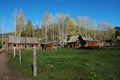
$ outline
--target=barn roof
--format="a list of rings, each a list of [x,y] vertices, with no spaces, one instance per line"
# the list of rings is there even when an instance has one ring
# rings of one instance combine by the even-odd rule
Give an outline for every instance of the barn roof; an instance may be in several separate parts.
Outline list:
[[[9,36],[8,43],[38,43],[38,39],[34,37],[21,37]]]
[[[67,42],[76,42],[78,39],[79,35],[74,36],[70,37],[69,41]]]
[[[89,41],[93,41],[93,39],[91,38],[87,38],[80,35],[75,35],[77,36],[71,36],[68,42],[68,43],[72,42],[76,42],[77,41],[80,36],[82,40]]]

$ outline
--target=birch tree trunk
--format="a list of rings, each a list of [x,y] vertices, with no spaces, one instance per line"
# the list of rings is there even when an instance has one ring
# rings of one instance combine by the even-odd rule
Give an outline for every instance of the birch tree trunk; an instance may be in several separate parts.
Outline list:
[[[36,76],[37,76],[37,68],[36,55],[36,47],[34,45],[33,50],[33,75]]]
[[[45,26],[45,38],[47,44],[47,26]]]
[[[61,34],[60,25],[58,23],[59,27],[58,25],[59,31],[59,40],[60,42],[59,41],[60,47],[61,49]]]
[[[54,38],[55,36],[54,31],[55,33],[54,29],[55,25],[53,25],[53,42],[55,42]]]

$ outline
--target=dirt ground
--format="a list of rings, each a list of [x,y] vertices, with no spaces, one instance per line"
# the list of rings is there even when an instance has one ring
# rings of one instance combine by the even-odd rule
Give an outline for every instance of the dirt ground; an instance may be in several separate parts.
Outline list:
[[[15,66],[11,64],[8,54],[3,52],[0,52],[0,80],[32,80],[30,79],[29,79],[21,74],[17,69],[16,67],[15,69]]]

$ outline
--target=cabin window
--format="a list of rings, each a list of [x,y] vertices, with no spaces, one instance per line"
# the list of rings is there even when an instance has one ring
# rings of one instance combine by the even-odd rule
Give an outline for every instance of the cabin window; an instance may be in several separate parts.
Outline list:
[[[14,47],[16,47],[16,44],[13,44]]]

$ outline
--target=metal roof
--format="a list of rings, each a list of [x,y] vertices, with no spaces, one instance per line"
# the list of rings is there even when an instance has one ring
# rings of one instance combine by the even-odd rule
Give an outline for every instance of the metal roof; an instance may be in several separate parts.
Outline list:
[[[79,35],[74,36],[70,37],[69,41],[67,42],[76,42],[78,39]]]
[[[77,35],[75,36],[71,36],[68,42],[75,42],[79,39],[77,38],[81,35]],[[88,38],[81,36],[82,40],[89,41],[93,41],[93,39],[92,38]]]
[[[8,41],[8,43],[38,43],[38,39],[34,37],[21,37],[9,36]]]

